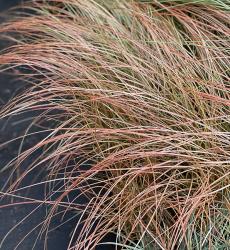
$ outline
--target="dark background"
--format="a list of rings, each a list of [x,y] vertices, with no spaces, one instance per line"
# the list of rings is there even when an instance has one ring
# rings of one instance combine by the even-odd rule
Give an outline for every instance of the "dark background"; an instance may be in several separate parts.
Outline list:
[[[31,232],[18,247],[19,250],[31,250],[34,246],[34,250],[40,250],[44,249],[44,236],[37,239],[41,227],[37,227],[34,231],[31,231],[43,221],[47,211],[45,205],[38,208],[38,204],[14,205],[1,208],[2,205],[18,202],[23,202],[23,199],[15,199],[11,201],[12,198],[6,197],[0,200],[0,242],[8,232],[15,226],[20,223],[9,235],[0,249],[3,250],[13,250],[24,237],[30,232]],[[31,114],[28,113],[22,116],[18,116],[12,117],[8,120],[0,120],[0,144],[9,140],[16,138],[24,133],[31,121]],[[18,80],[16,77],[1,73],[0,76],[0,107],[7,103],[12,98],[26,87],[24,82]],[[70,234],[74,227],[74,222],[73,220],[66,224],[56,228],[54,231],[49,233],[47,242],[48,250],[63,250],[67,249]],[[18,154],[18,150],[20,145],[20,141],[16,141],[0,149],[0,169]],[[1,14],[5,16],[9,14],[5,13],[9,8],[17,5],[22,1],[18,0],[0,0],[0,8]],[[29,190],[29,196],[36,199],[42,199],[44,196],[44,184],[37,187]],[[9,176],[11,170],[0,173],[0,187],[2,188]],[[40,139],[39,136],[34,136],[25,141],[24,147],[27,148],[33,145]],[[62,222],[60,217],[56,217],[52,222],[53,227],[59,226]],[[29,185],[34,176],[28,176],[24,182],[24,185]],[[24,194],[25,190],[17,193],[17,195],[28,196],[28,193]],[[27,160],[24,164],[24,169],[34,158]],[[5,47],[5,42],[0,40],[0,48]],[[29,217],[22,221],[27,215]],[[38,173],[34,173],[31,175],[35,175]],[[69,217],[74,216],[68,214]]]
[[[10,197],[5,197],[0,200],[0,243],[9,231],[10,233],[0,248],[2,250],[13,250],[17,246],[17,250],[43,250],[45,245],[47,244],[47,250],[63,250],[67,249],[71,233],[75,226],[77,221],[76,213],[71,212],[67,213],[63,219],[61,215],[54,218],[51,223],[51,228],[54,228],[48,235],[48,239],[46,243],[43,236],[37,237],[41,229],[39,225],[44,219],[47,212],[47,206],[39,206],[36,204],[22,204],[14,205],[15,202],[24,202],[20,198],[12,200]],[[24,134],[32,118],[30,113],[22,115],[0,120],[0,144]],[[17,77],[7,74],[0,73],[0,108],[4,106],[9,100],[26,88],[26,83],[19,80]],[[3,147],[0,147],[0,170],[11,160],[17,156],[20,144],[20,140]],[[18,192],[17,195],[25,196],[37,199],[44,199],[45,191],[45,185],[40,185],[35,188],[30,189],[29,194],[24,191]],[[1,15],[5,15],[6,11],[11,7],[18,5],[22,1],[18,0],[0,0],[0,11]],[[43,135],[29,137],[24,143],[24,148],[28,148],[33,145],[42,138]],[[0,188],[2,190],[10,174],[10,170],[7,170],[0,174]],[[36,176],[42,180],[43,176],[36,172],[34,172],[24,180],[23,185],[29,185],[35,176]],[[36,157],[39,152],[38,150],[31,158],[24,162],[22,168],[26,168]],[[97,250],[107,249],[105,250],[114,249],[113,247],[105,246],[104,247],[100,246]],[[7,44],[0,39],[0,50]],[[112,239],[109,235],[107,240],[111,241]],[[68,222],[62,225],[61,224],[68,219]],[[22,243],[19,246],[18,244],[22,239]],[[14,226],[15,228],[10,232],[10,231]],[[0,21],[4,20],[1,17]],[[8,204],[14,204],[11,206]]]

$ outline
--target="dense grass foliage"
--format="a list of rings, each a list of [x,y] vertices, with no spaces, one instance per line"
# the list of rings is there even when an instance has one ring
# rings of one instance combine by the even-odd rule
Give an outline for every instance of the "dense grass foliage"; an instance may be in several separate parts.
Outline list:
[[[56,125],[46,138],[32,148],[23,152],[12,164],[13,171],[19,168],[22,161],[38,148],[44,148],[44,154],[31,165],[11,187],[7,194],[13,194],[17,189],[17,185],[31,169],[47,165],[47,182],[51,184],[62,179],[64,183],[55,202],[49,202],[53,190],[43,203],[53,204],[44,226],[48,227],[50,219],[60,205],[80,212],[84,218],[81,233],[72,237],[69,248],[77,250],[94,248],[108,232],[114,232],[117,237],[116,246],[125,249],[162,249],[166,250],[183,249],[230,249],[230,227],[230,75],[230,0],[179,1],[151,0],[51,0],[49,1],[36,1],[28,7],[36,13],[17,18],[13,21],[1,26],[1,33],[9,33],[15,40],[16,44],[1,53],[0,60],[2,70],[22,66],[32,69],[27,79],[35,85],[23,95],[11,102],[1,113],[1,117],[9,116],[29,110],[44,110],[42,120],[54,120]],[[77,196],[74,203],[64,201],[71,191],[77,189],[81,190],[89,199],[84,208],[78,204]]]

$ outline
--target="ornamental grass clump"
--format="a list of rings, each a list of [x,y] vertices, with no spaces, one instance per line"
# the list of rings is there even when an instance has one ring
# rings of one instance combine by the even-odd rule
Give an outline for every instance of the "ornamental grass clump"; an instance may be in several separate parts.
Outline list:
[[[38,148],[45,148],[44,153],[13,183],[8,191],[8,195],[13,195],[24,176],[34,169],[46,166],[47,180],[50,185],[61,179],[65,181],[62,190],[53,202],[43,201],[52,205],[44,225],[48,227],[50,220],[59,206],[64,206],[81,214],[82,218],[76,228],[81,224],[80,235],[74,230],[68,249],[94,249],[108,233],[116,234],[115,249],[167,250],[182,249],[230,249],[230,69],[230,0],[183,1],[143,0],[55,0],[41,1],[35,0],[32,4],[28,4],[29,14],[15,17],[13,21],[1,25],[0,32],[10,36],[15,44],[1,52],[0,59],[2,70],[25,67],[30,70],[27,75],[23,69],[23,76],[35,85],[14,100],[1,111],[1,117],[11,116],[32,110],[39,110],[43,120],[55,120],[55,126],[49,130],[49,134],[37,144],[21,153],[19,157],[8,166],[14,171]],[[74,202],[63,202],[73,190],[79,190],[89,198],[85,205],[78,204],[78,196]],[[74,162],[69,169],[68,162]]]

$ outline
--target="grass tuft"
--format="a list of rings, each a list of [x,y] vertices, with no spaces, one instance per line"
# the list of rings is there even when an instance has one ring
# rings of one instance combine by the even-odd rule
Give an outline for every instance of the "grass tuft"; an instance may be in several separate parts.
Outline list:
[[[42,119],[55,121],[55,127],[51,129],[49,135],[35,146],[23,152],[12,165],[13,172],[38,148],[45,148],[44,152],[17,180],[6,194],[13,195],[24,176],[36,168],[47,165],[47,179],[50,185],[61,178],[64,184],[54,202],[43,201],[53,205],[43,226],[47,228],[59,205],[80,212],[83,218],[81,233],[71,238],[69,249],[94,249],[108,232],[116,233],[116,249],[160,249],[164,250],[185,249],[230,249],[230,111],[229,72],[230,60],[230,2],[217,0],[192,1],[108,0],[51,0],[49,1],[36,1],[28,7],[37,13],[21,17],[0,27],[0,33],[10,33],[17,43],[0,54],[0,62],[3,70],[25,66],[33,72],[24,76],[35,83],[33,87],[0,112],[1,118],[30,110],[39,110],[43,112]],[[74,203],[64,201],[74,189],[78,189],[88,197],[88,201],[83,208],[76,197]],[[53,190],[52,187],[49,196],[51,200]],[[75,162],[69,169],[70,161]]]

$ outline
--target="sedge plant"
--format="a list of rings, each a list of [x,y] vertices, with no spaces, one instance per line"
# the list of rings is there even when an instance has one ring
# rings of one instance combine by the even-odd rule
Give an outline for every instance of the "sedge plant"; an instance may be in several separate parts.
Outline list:
[[[81,230],[78,236],[75,229],[70,240],[69,249],[81,250],[94,249],[109,232],[116,235],[115,249],[160,250],[181,250],[230,249],[230,51],[230,0],[50,0],[42,1],[36,0],[26,6],[30,13],[15,17],[0,27],[1,34],[7,34],[15,44],[1,52],[0,61],[2,71],[23,67],[29,68],[29,73],[22,72],[25,78],[34,84],[25,93],[11,101],[0,113],[2,118],[33,110],[40,110],[42,121],[55,120],[55,126],[50,129],[48,135],[34,146],[24,151],[6,167],[16,171],[25,160],[38,148],[44,148],[44,153],[19,176],[4,195],[13,195],[22,179],[34,169],[46,165],[47,181],[50,185],[64,175],[63,191],[51,202],[47,199],[44,203],[52,204],[43,227],[48,228],[50,220],[59,206],[64,206],[70,210],[76,210],[82,218],[76,228],[81,224]],[[79,205],[77,195],[74,202],[63,202],[72,190],[79,190],[89,198],[85,206]],[[67,164],[74,161],[70,171]]]

